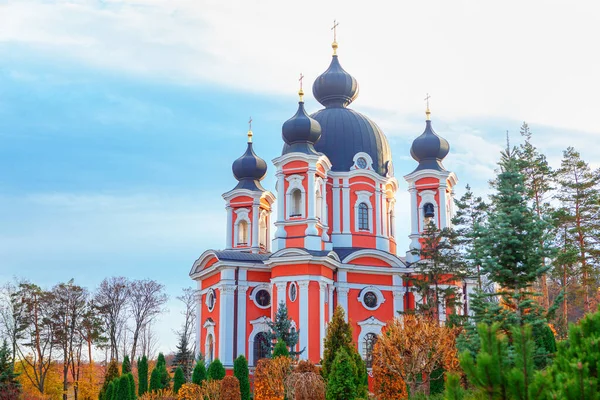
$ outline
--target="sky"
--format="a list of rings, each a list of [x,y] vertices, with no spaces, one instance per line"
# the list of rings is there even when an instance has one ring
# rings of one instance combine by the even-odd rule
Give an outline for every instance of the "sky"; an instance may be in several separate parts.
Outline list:
[[[205,249],[224,247],[226,214],[221,194],[235,187],[230,164],[245,151],[248,118],[253,117],[254,150],[268,162],[281,154],[281,124],[296,112],[299,73],[304,74],[305,90],[330,63],[333,19],[338,21],[339,62],[359,81],[360,95],[351,107],[373,118],[389,138],[400,189],[396,206],[400,248],[408,248],[409,200],[403,175],[412,171],[416,165],[409,155],[411,141],[424,131],[424,98],[429,92],[434,130],[449,141],[452,149],[443,164],[459,176],[458,197],[468,182],[477,194],[486,195],[508,132],[512,144],[520,144],[519,129],[524,120],[530,125],[534,143],[557,168],[564,149],[573,145],[593,167],[600,167],[600,128],[596,118],[600,108],[597,40],[600,35],[600,4],[596,1],[392,1],[261,1],[147,0],[131,1],[57,0],[0,0],[0,284],[16,277],[29,279],[46,288],[70,279],[93,290],[105,276],[123,275],[133,279],[152,278],[164,284],[171,298],[157,326],[161,351],[173,351],[176,341],[173,331],[182,321],[176,296],[193,282],[187,276],[193,263]],[[265,188],[275,190],[274,168],[270,162]],[[312,112],[321,108],[307,89],[306,108]]]

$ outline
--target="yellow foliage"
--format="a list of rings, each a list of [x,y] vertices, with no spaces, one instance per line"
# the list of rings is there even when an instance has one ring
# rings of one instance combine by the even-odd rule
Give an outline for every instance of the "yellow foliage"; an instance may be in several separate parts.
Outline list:
[[[202,399],[203,390],[199,385],[192,383],[183,384],[178,393],[178,400],[195,400]]]
[[[271,359],[265,359],[259,360],[255,373],[254,380],[254,400],[283,400],[285,395],[285,388],[284,384],[285,380],[291,371],[291,367],[292,363],[290,358],[282,356]]]
[[[178,399],[177,395],[173,393],[170,389],[163,389],[153,392],[148,392],[143,395],[144,396],[138,397],[138,400],[178,400]]]
[[[18,379],[22,386],[23,390],[23,397],[28,400],[58,400],[62,399],[63,389],[61,372],[59,370],[60,366],[54,363],[50,367],[47,373],[44,384],[44,392],[40,393],[39,389],[31,381],[28,377],[27,374],[32,377],[34,376],[32,367],[26,362],[17,362],[15,365],[15,372],[19,374],[19,378]]]
[[[221,392],[221,381],[217,380],[211,380],[207,381],[202,381],[202,388],[203,392],[204,400],[219,400]]]

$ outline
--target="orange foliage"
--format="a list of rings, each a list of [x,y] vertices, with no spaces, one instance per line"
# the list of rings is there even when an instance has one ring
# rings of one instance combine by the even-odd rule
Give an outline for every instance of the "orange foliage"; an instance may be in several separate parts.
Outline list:
[[[22,386],[23,392],[23,398],[26,400],[58,400],[62,399],[63,390],[61,366],[57,364],[52,364],[46,376],[44,387],[44,393],[40,393],[38,389],[30,380],[27,376],[28,372],[32,377],[33,371],[30,365],[25,362],[17,362],[15,365],[15,372],[20,374],[18,379]]]
[[[319,374],[319,368],[317,367],[311,362],[307,360],[300,360],[297,364],[295,369],[294,372],[301,373],[311,372]]]
[[[202,384],[203,396],[203,400],[220,400],[221,384],[221,380],[210,380],[208,381],[203,381]]]
[[[322,377],[316,372],[293,372],[285,379],[285,389],[286,399],[291,400],[325,400],[325,383]]]
[[[450,328],[438,325],[437,321],[423,316],[405,315],[400,319],[395,319],[389,323],[384,334],[380,335],[373,351],[373,372],[375,380],[376,392],[381,398],[400,399],[406,398],[406,389],[401,390],[404,382],[409,385],[412,393],[417,393],[421,388],[429,386],[429,377],[433,370],[441,366],[447,371],[457,371],[459,366],[455,344],[455,339],[459,332],[458,328]],[[398,392],[403,393],[399,398]],[[396,397],[391,395],[396,392]]]
[[[226,376],[221,382],[220,400],[238,400],[241,398],[241,394],[239,381],[236,377],[232,376]]]
[[[201,399],[202,393],[202,389],[200,386],[193,383],[184,383],[178,393],[178,400],[194,400]]]
[[[170,389],[163,389],[153,392],[149,392],[140,397],[138,397],[138,400],[177,400],[177,395],[173,393]]]
[[[288,357],[279,357],[272,359],[263,359],[259,361],[255,371],[254,380],[254,400],[283,400],[285,395],[285,390],[284,383],[287,376],[291,370],[291,359]]]

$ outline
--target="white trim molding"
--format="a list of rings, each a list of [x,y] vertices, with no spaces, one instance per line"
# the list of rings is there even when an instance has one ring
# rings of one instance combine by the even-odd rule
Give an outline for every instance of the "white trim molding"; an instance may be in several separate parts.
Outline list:
[[[273,299],[272,294],[271,285],[268,283],[264,283],[254,287],[250,293],[249,297],[259,309],[267,309],[271,308]],[[260,290],[265,290],[269,293],[270,299],[269,303],[267,306],[263,306],[259,304],[256,298],[256,296]]]
[[[363,356],[363,347],[365,338],[367,334],[372,333],[378,336],[386,325],[387,324],[372,316],[362,321],[358,322],[358,326],[360,327],[360,331],[358,337],[358,351],[362,358]]]
[[[256,336],[260,333],[264,332],[266,333],[270,331],[269,322],[271,321],[266,316],[262,316],[249,322],[253,328],[249,336],[248,341],[248,362],[250,366],[254,366],[254,340]]]
[[[373,170],[372,166],[373,162],[372,158],[368,153],[362,152],[357,152],[353,158],[353,165],[350,169],[356,169],[365,171],[366,170]],[[358,161],[361,157],[362,158],[366,161],[366,166],[362,168],[358,165]]]
[[[286,219],[290,219],[292,214],[293,209],[293,205],[292,192],[295,190],[299,190],[301,194],[300,209],[300,215],[293,218],[306,218],[306,201],[307,199],[306,192],[302,183],[304,176],[296,174],[289,176],[285,178],[289,183],[288,187],[285,193],[285,197]]]
[[[366,232],[373,233],[373,231],[375,220],[375,216],[373,212],[373,207],[370,198],[374,193],[367,191],[358,191],[354,193],[358,196],[354,206],[355,222],[355,232]],[[359,229],[359,207],[363,202],[368,208],[368,230],[363,230]]]
[[[385,301],[385,298],[381,290],[374,286],[367,286],[360,291],[357,300],[362,304],[365,309],[373,311],[378,309]],[[377,299],[377,303],[375,307],[370,307],[366,304],[364,300],[364,296],[369,292],[374,293]]]
[[[239,208],[234,211],[236,214],[236,219],[234,225],[233,247],[250,247],[251,243],[252,221],[250,220],[249,215],[250,210],[246,208]],[[245,243],[239,241],[239,224],[243,221],[245,221],[247,225],[246,234],[246,239]]]
[[[209,364],[211,362],[215,359],[215,347],[216,343],[215,330],[216,323],[211,318],[207,318],[203,326],[206,330],[205,343],[205,348],[204,357],[205,363]],[[213,342],[212,354],[209,350],[209,343],[208,339],[211,335]],[[210,357],[209,355],[210,352]]]

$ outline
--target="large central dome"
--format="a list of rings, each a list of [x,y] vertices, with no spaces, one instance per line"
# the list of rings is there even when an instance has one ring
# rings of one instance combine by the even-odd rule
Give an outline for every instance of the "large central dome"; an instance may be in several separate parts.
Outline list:
[[[346,72],[339,63],[338,56],[334,54],[329,68],[314,81],[313,88],[313,96],[325,107],[310,116],[320,123],[322,133],[320,139],[314,144],[314,148],[328,157],[332,164],[332,171],[349,171],[354,164],[354,156],[359,152],[365,152],[372,158],[375,171],[381,175],[386,176],[391,154],[387,139],[379,127],[366,116],[346,107],[358,96],[358,84],[355,78]],[[287,143],[282,151],[286,154]]]

